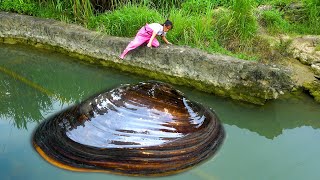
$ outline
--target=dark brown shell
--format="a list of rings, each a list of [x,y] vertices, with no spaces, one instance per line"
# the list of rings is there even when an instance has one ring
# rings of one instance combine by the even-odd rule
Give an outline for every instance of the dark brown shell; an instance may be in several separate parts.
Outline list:
[[[61,168],[78,171],[105,171],[119,174],[148,176],[153,175],[167,175],[179,172],[201,162],[213,154],[223,140],[224,131],[214,112],[197,103],[189,101],[182,93],[163,83],[157,82],[147,82],[133,85],[125,85],[107,92],[100,94],[64,111],[41,123],[35,132],[33,138],[33,144],[38,153],[49,162]]]

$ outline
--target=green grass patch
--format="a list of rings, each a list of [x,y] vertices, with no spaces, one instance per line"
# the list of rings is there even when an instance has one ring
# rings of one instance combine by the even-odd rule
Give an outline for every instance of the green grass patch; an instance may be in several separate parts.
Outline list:
[[[257,38],[258,22],[255,10],[258,5],[267,4],[274,6],[272,10],[262,12],[260,21],[270,34],[275,35],[279,33],[298,34],[320,34],[320,21],[319,17],[320,9],[320,0],[273,0],[269,1],[265,0],[172,0],[120,0],[100,1],[99,4],[91,4],[92,0],[0,0],[0,10],[14,12],[47,18],[51,18],[70,23],[77,23],[90,29],[102,32],[110,35],[124,37],[133,37],[141,27],[147,23],[157,22],[162,24],[168,17],[174,24],[174,29],[168,33],[167,37],[169,41],[177,45],[188,46],[201,49],[211,53],[219,53],[233,56],[244,59],[257,60],[261,56],[261,52],[257,50]],[[292,22],[284,18],[284,13],[294,2],[302,5],[303,22]],[[93,8],[101,7],[98,11]],[[102,13],[100,10],[108,10]]]
[[[318,43],[315,48],[315,51],[320,51],[320,43]]]
[[[210,53],[219,53],[228,55],[244,59],[256,60],[256,58],[252,56],[249,56],[244,53],[238,52],[234,53],[228,50],[222,46],[219,42],[218,35],[216,30],[214,26],[213,11],[208,11],[203,14],[190,14],[188,15],[184,9],[172,9],[170,12],[171,16],[170,17],[174,24],[174,29],[168,33],[167,38],[171,40],[174,44],[181,45],[186,45],[195,48],[201,49],[206,51]]]
[[[135,36],[138,30],[147,23],[157,22],[160,23],[165,20],[160,14],[159,12],[146,6],[128,4],[116,10],[111,12],[107,12],[96,16],[92,16],[89,20],[88,24],[88,28],[103,32],[109,35],[124,37],[131,37]]]
[[[275,9],[271,10],[263,11],[261,14],[261,19],[260,19],[262,26],[266,27],[269,33],[273,34],[280,33],[288,32],[290,25],[282,16],[283,16],[283,13]]]
[[[238,0],[233,2],[229,9],[223,8],[219,10],[215,11],[214,18],[214,26],[217,33],[218,39],[220,43],[227,47],[232,44],[236,44],[234,46],[240,47],[245,47],[250,44],[250,42],[256,34],[258,27],[257,19],[254,14],[254,10],[255,6],[252,0]]]
[[[8,12],[12,12],[21,13],[29,15],[33,15],[37,14],[37,13],[39,6],[38,4],[30,0],[1,0],[0,3],[0,10],[6,11]]]
[[[310,31],[310,32],[314,34],[320,34],[320,1],[318,0],[304,0],[303,3],[306,8],[306,12],[308,19],[309,20],[305,23],[309,25]]]
[[[258,26],[257,20],[254,14],[254,11],[256,7],[256,5],[255,1],[251,0],[234,0],[231,6],[231,10],[233,11],[231,15],[232,19],[234,20],[232,25],[234,30],[234,34],[233,35],[235,36],[245,43],[253,38],[256,34]]]
[[[299,2],[299,0],[272,0],[267,3],[270,4],[274,6],[275,7],[280,8],[282,9],[291,5],[291,4]]]
[[[214,6],[214,4],[209,0],[186,0],[183,4],[182,2],[181,8],[187,15],[192,14],[192,15],[196,15],[205,14],[211,11]]]

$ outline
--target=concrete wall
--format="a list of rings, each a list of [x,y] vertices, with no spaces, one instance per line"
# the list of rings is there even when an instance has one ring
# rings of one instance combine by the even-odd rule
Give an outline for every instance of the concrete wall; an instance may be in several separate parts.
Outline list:
[[[131,39],[107,36],[101,33],[90,31],[80,26],[67,24],[62,22],[3,12],[0,12],[0,35],[2,41],[5,42],[9,39],[23,40],[27,43],[32,44],[38,43],[61,48],[71,53],[76,53],[90,57],[102,63],[128,71],[143,74],[152,78],[176,84],[182,84],[197,88],[201,90],[223,96],[258,104],[263,104],[265,100],[277,98],[279,94],[283,94],[290,91],[294,87],[294,83],[291,77],[291,70],[276,66],[270,66],[254,62],[242,60],[223,55],[215,54],[209,54],[200,50],[187,47],[175,46],[171,46],[163,44],[158,48],[149,49],[145,47],[141,47],[129,53],[125,60],[117,58]]]

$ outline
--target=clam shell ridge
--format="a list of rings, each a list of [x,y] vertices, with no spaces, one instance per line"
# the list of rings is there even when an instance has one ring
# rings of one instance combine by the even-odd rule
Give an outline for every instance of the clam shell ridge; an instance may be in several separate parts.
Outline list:
[[[39,154],[49,162],[61,168],[77,171],[91,171],[96,172],[103,171],[121,174],[139,176],[149,176],[154,175],[159,176],[173,174],[189,168],[199,163],[214,154],[224,137],[224,130],[215,113],[199,104],[189,100],[179,91],[167,84],[159,82],[143,82],[132,85],[124,85],[104,93],[99,94],[52,117],[41,123],[34,133],[33,138],[33,145]]]

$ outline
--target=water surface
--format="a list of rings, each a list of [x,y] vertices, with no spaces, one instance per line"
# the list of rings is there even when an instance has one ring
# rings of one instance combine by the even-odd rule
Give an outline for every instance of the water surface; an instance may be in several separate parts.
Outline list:
[[[149,178],[130,177],[101,173],[83,173],[67,171],[51,165],[41,158],[32,147],[31,142],[32,133],[39,123],[50,116],[101,91],[110,89],[123,84],[141,82],[149,79],[131,74],[78,62],[79,60],[54,52],[32,48],[27,46],[0,44],[0,180],[13,179],[75,179],[79,180],[83,179],[147,179]],[[245,180],[256,179],[298,179],[313,180],[320,179],[320,155],[320,105],[314,102],[312,98],[305,95],[287,100],[279,100],[271,101],[263,106],[245,104],[197,91],[186,87],[174,86],[183,92],[191,99],[199,102],[215,110],[224,125],[226,132],[226,139],[214,157],[186,172],[167,177],[160,177],[155,179],[167,179],[186,180],[190,179],[223,180],[241,179]]]

